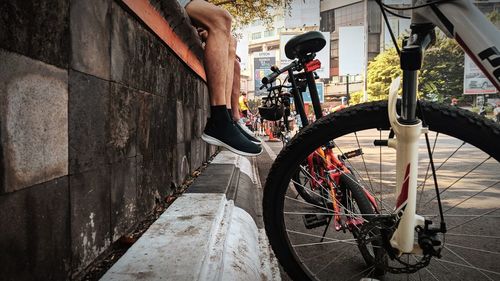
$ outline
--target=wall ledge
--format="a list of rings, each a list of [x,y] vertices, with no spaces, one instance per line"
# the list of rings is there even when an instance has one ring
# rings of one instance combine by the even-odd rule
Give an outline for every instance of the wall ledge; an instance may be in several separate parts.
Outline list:
[[[206,82],[206,75],[202,61],[203,52],[200,41],[185,12],[176,1],[138,0],[119,0],[125,5],[154,33],[159,37],[161,41],[168,45],[177,56],[202,79]],[[152,2],[156,2],[154,6]]]

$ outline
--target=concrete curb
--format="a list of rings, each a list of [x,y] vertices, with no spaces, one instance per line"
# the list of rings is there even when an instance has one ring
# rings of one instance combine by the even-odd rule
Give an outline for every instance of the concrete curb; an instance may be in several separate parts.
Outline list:
[[[264,280],[280,280],[280,270],[269,246],[262,222],[260,204],[261,187],[255,164],[256,159],[238,156],[228,151],[221,151],[203,173],[195,181],[185,194],[178,198],[128,251],[118,261],[100,280]]]

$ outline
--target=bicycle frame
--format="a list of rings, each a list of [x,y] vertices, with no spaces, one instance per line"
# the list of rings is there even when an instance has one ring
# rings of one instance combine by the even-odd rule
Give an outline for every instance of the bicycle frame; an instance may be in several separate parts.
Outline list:
[[[396,150],[396,187],[397,201],[395,210],[400,219],[399,223],[390,241],[392,247],[398,250],[399,254],[406,253],[420,253],[421,249],[415,242],[415,228],[419,226],[424,227],[425,219],[416,213],[418,150],[418,142],[420,135],[427,131],[422,125],[422,121],[416,117],[417,91],[417,73],[420,68],[424,50],[431,44],[434,26],[438,26],[449,37],[454,38],[465,51],[482,70],[499,91],[500,89],[500,53],[498,49],[500,45],[500,35],[498,31],[472,3],[466,0],[459,0],[436,4],[413,10],[412,21],[412,32],[401,52],[401,67],[403,71],[403,90],[401,112],[401,116],[398,115],[396,108],[400,78],[396,79],[391,86],[389,97],[389,120],[397,138],[388,140],[388,146]],[[440,232],[445,233],[446,227],[442,220]],[[413,2],[413,6],[427,3],[421,0]]]

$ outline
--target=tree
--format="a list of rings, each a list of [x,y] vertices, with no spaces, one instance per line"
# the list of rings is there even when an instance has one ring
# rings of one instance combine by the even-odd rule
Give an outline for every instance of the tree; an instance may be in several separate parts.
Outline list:
[[[274,11],[279,8],[284,8],[289,7],[292,0],[260,0],[256,1],[250,0],[209,0],[209,2],[222,7],[228,11],[234,18],[234,22],[236,27],[244,26],[252,22],[257,19],[259,19],[269,26],[271,25],[274,15],[275,17]]]
[[[436,40],[435,44],[426,50],[422,69],[420,70],[419,77],[418,94],[420,98],[436,101],[447,102],[452,98],[463,94],[463,83],[464,53],[455,41],[447,38],[443,34],[438,34]],[[369,101],[387,99],[390,85],[393,79],[402,75],[398,56],[395,49],[392,48],[379,54],[368,66],[367,89],[368,97]]]
[[[394,47],[381,53],[375,57],[373,61],[370,62],[368,67],[367,84],[367,93],[369,101],[382,100],[387,99],[390,85],[392,81],[397,77],[403,75],[399,65],[399,58]]]

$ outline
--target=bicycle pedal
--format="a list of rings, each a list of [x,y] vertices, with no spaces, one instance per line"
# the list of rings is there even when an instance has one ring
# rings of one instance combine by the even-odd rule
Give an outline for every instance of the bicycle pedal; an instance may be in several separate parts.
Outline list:
[[[363,155],[362,149],[355,149],[357,150],[350,151],[342,154],[339,158],[341,158],[343,160],[349,159],[355,157],[362,155]]]
[[[308,215],[304,215],[303,218],[304,224],[307,229],[311,229],[319,227],[327,224],[328,222],[328,220],[326,216],[320,216],[312,214],[306,214]]]

